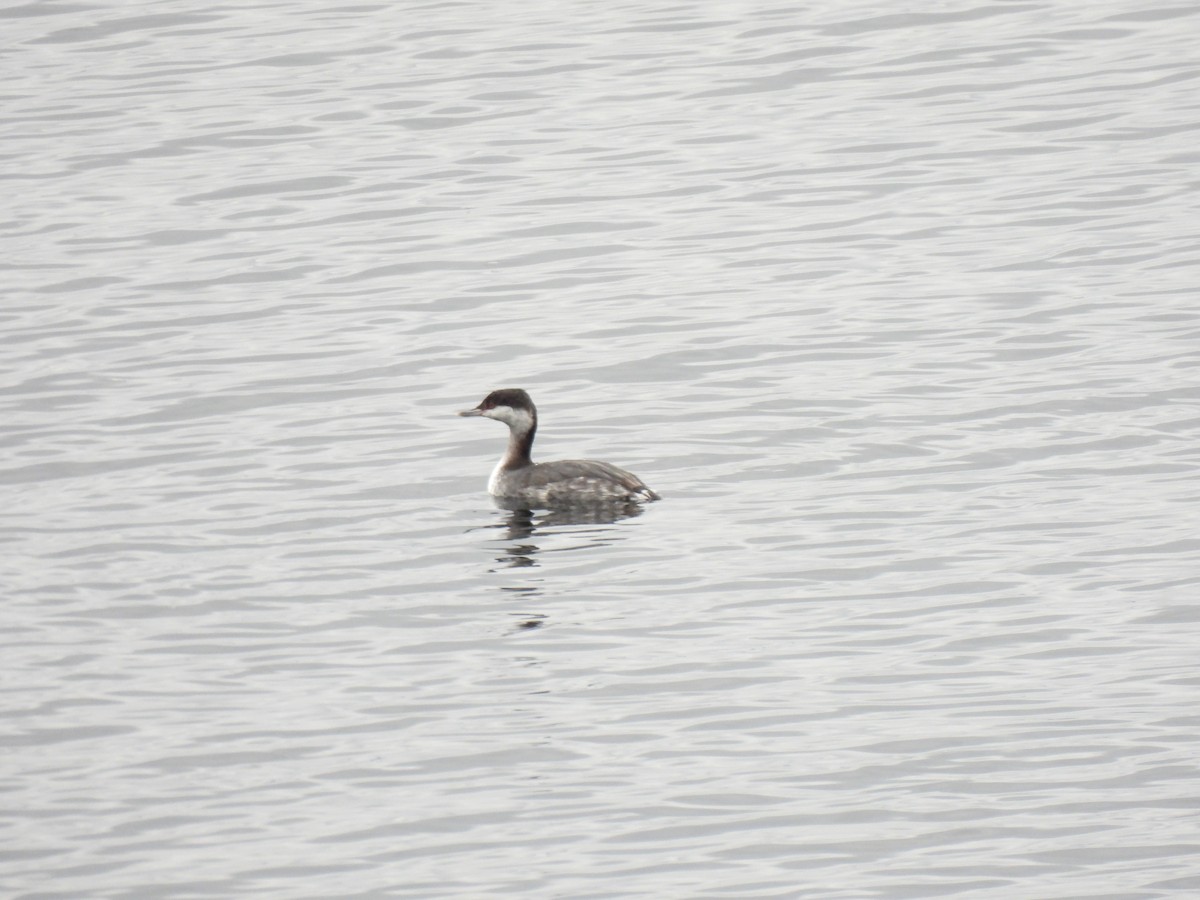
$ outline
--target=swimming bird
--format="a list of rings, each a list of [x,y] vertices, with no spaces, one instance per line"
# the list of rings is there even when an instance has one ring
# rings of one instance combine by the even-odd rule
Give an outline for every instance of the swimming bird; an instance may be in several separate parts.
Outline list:
[[[477,407],[459,412],[460,416],[480,416],[504,422],[510,429],[507,450],[491,474],[488,485],[489,493],[501,501],[522,503],[532,507],[553,508],[594,505],[608,505],[659,500],[660,496],[633,474],[610,463],[591,460],[564,460],[537,464],[532,461],[531,450],[538,424],[537,412],[528,392],[511,388],[491,391]]]

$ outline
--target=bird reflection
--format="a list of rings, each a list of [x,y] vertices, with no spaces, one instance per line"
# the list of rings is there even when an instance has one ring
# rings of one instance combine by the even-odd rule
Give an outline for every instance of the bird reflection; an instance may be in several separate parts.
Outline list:
[[[614,537],[612,526],[619,521],[640,516],[643,510],[640,504],[632,503],[536,511],[516,506],[509,506],[497,499],[496,504],[509,512],[501,521],[486,527],[502,529],[503,550],[494,560],[504,569],[534,569],[542,566],[538,556],[542,553],[541,539],[563,534],[585,540],[584,546],[606,542]],[[542,587],[526,583],[522,585],[504,585],[499,589],[515,599],[534,600],[543,594]],[[523,612],[514,614],[520,619],[516,626],[523,631],[541,627],[546,619],[546,614]],[[581,529],[576,526],[596,526]]]
[[[612,525],[621,520],[637,517],[644,511],[639,503],[629,503],[536,511],[515,506],[509,506],[497,499],[497,506],[510,512],[501,526],[506,529],[506,539],[512,543],[506,554],[496,560],[512,567],[536,565],[535,557],[541,550],[534,540],[539,534],[548,535],[555,533],[550,529],[570,526],[589,525]],[[608,528],[571,533],[578,534],[594,533],[599,534],[608,533]]]
[[[506,504],[497,498],[496,505],[511,512],[504,523],[507,530],[507,540],[522,541],[532,538],[539,532],[548,533],[547,529],[560,526],[593,525],[611,525],[621,520],[640,516],[643,512],[642,505],[632,502],[613,505],[596,505],[537,511]],[[522,545],[532,554],[538,552],[537,545]]]

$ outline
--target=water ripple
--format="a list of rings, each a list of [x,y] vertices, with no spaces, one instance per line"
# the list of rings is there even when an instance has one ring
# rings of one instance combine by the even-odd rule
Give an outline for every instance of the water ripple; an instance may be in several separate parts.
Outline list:
[[[1194,165],[1196,59],[1189,6],[1041,1],[917,11],[861,2],[805,8],[573,3],[561,8],[286,4],[198,13],[174,0],[147,13],[68,2],[9,7],[5,241],[0,457],[6,610],[4,889],[11,897],[646,896],[1180,896],[1199,884],[1194,760],[1200,485]],[[541,455],[608,458],[643,474],[666,499],[625,517],[495,510],[483,488],[504,434],[452,416],[490,387],[527,386],[542,409]]]

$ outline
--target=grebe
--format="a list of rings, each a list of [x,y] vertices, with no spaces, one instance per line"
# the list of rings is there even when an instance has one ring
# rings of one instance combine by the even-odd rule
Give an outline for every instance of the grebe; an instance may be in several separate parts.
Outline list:
[[[459,412],[459,416],[481,416],[504,422],[510,429],[507,451],[493,471],[488,484],[489,493],[501,500],[522,502],[535,507],[559,507],[625,503],[633,501],[653,501],[661,498],[634,474],[608,463],[590,460],[566,460],[535,464],[531,458],[531,450],[537,427],[537,411],[529,395],[523,389],[502,389],[491,392],[477,407]]]

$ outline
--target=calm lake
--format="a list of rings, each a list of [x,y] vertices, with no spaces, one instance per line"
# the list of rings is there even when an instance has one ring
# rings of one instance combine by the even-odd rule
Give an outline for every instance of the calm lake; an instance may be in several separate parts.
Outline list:
[[[736,3],[636,2],[153,4],[60,1],[5,8],[0,431],[3,631],[0,895],[11,898],[704,898],[1189,899],[1200,890],[1200,6],[1172,0]],[[525,387],[540,407],[537,458],[599,458],[633,470],[665,498],[626,518],[498,510],[485,487],[507,435],[499,423],[454,416],[498,387]]]

